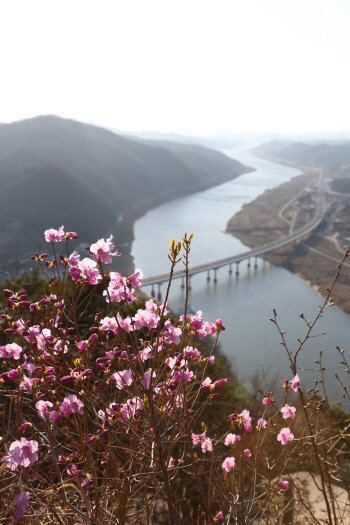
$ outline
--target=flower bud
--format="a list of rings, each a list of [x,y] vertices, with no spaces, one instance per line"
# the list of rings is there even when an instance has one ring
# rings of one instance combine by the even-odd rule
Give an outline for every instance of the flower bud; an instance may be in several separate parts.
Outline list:
[[[9,308],[14,309],[14,308],[16,304],[13,300],[9,299],[7,299],[6,302]]]

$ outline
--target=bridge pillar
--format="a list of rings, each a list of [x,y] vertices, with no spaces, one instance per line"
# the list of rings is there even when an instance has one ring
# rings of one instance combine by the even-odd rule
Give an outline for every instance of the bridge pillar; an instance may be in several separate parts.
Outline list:
[[[258,258],[259,257],[255,256],[255,263],[254,268],[258,268],[257,260]]]
[[[250,267],[250,257],[248,258],[248,262],[247,266]]]
[[[232,274],[232,262],[229,266],[229,274]]]
[[[191,290],[191,278],[189,275],[188,284],[189,282],[188,289]]]
[[[182,290],[183,289],[185,288],[185,284],[184,277],[182,277],[181,286]]]
[[[157,299],[160,300],[161,300],[161,284],[158,284],[158,290]]]
[[[210,281],[211,277],[210,279],[210,270],[208,270],[207,275],[207,281]]]
[[[151,295],[154,299],[155,297],[155,295],[154,284],[152,284]]]
[[[237,262],[236,265],[236,275],[239,275],[239,262]]]
[[[217,271],[218,270],[214,269],[214,280],[213,280],[215,284],[217,281]]]

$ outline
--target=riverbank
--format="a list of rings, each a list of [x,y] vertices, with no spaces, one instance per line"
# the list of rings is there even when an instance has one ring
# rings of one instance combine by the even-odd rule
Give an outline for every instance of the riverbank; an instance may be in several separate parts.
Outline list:
[[[245,204],[240,211],[231,218],[227,224],[226,231],[240,240],[246,245],[253,248],[281,237],[289,233],[291,227],[296,229],[310,220],[314,213],[312,192],[302,190],[310,189],[315,185],[317,174],[317,168],[300,168],[304,173],[271,190],[266,191],[249,204]],[[324,220],[316,230],[304,238],[265,256],[266,260],[276,265],[286,269],[300,277],[309,284],[323,297],[328,296],[326,288],[330,286],[336,274],[336,266],[341,260],[344,253],[336,242],[335,234],[332,230],[335,212],[342,213],[342,220],[350,219],[350,210],[340,209],[339,203],[334,201],[330,196],[326,200],[328,209]],[[333,293],[332,297],[337,306],[345,312],[350,314],[350,261],[348,266],[344,266]]]

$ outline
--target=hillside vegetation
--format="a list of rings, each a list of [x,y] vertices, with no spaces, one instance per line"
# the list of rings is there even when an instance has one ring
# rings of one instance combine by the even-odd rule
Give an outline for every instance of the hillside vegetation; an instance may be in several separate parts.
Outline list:
[[[58,228],[63,222],[67,230],[80,232],[79,243],[113,232],[118,249],[125,255],[118,260],[130,268],[131,258],[127,259],[132,239],[132,225],[134,220],[153,206],[170,199],[232,179],[247,171],[246,167],[220,153],[199,146],[144,143],[117,135],[110,131],[94,126],[53,116],[44,116],[0,126],[0,181],[1,185],[0,204],[0,260],[2,264],[0,272],[14,274],[23,266],[27,267],[34,247],[39,251],[45,248],[41,244],[42,232],[48,224]]]

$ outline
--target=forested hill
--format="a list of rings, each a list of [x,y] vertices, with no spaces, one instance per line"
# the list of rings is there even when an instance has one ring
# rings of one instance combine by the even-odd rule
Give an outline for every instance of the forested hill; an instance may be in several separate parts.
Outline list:
[[[173,147],[172,143],[158,144],[145,143],[120,136],[103,128],[53,116],[44,116],[0,126],[0,266],[4,270],[5,261],[10,262],[12,270],[25,263],[32,251],[46,249],[42,231],[50,227],[58,228],[62,223],[68,231],[79,231],[79,240],[88,243],[112,231],[118,236],[116,240],[127,251],[127,241],[131,241],[130,225],[134,219],[156,204],[184,194],[206,188],[245,173],[248,168],[218,152],[195,146]],[[129,230],[126,237],[121,228],[115,230],[115,225],[124,216],[128,217]]]
[[[335,142],[327,143],[309,143],[277,140],[262,144],[255,148],[254,152],[258,154],[262,154],[272,159],[279,160],[298,166],[318,166],[332,170],[337,170],[350,164],[350,141]]]

